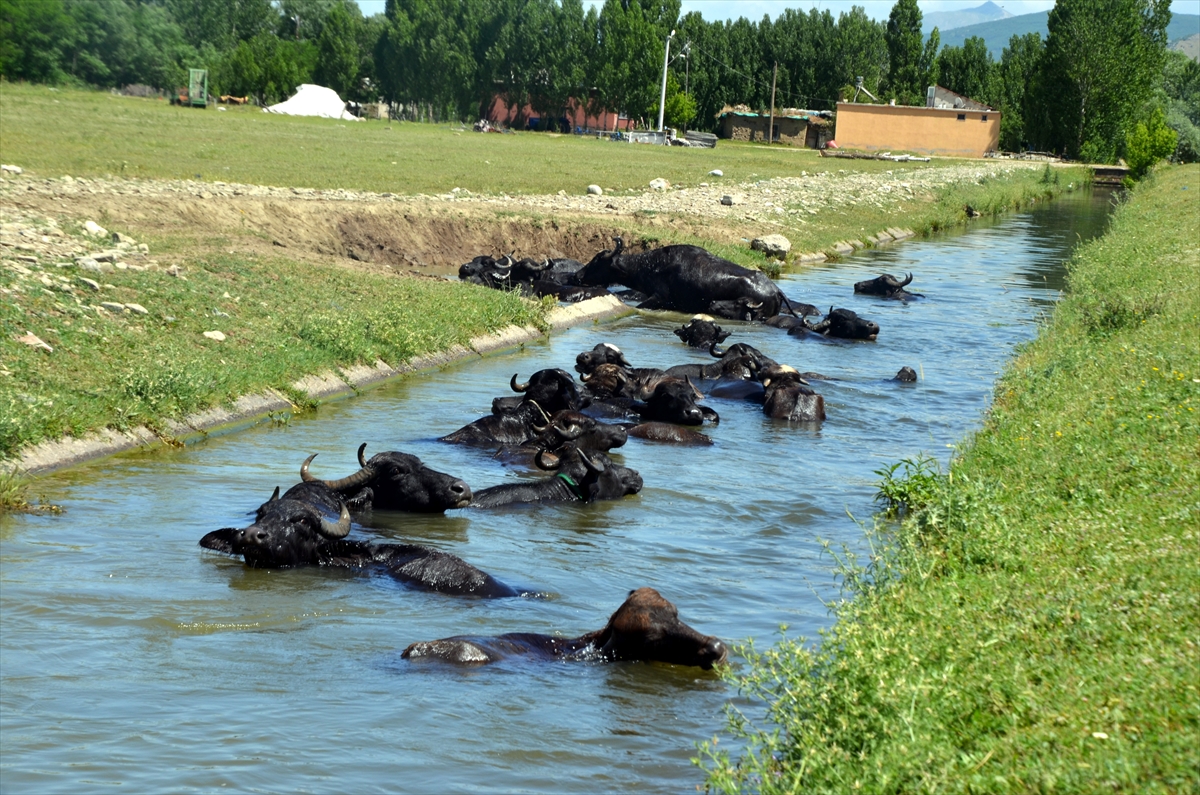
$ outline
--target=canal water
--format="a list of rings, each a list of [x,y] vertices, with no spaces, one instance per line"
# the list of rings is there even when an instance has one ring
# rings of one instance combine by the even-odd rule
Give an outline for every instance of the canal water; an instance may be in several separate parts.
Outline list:
[[[882,325],[877,343],[799,340],[773,328],[727,323],[733,342],[749,342],[784,363],[838,378],[821,384],[829,419],[816,430],[769,420],[755,404],[708,398],[721,417],[709,448],[678,448],[632,440],[614,456],[645,478],[640,495],[602,504],[450,512],[443,516],[377,515],[379,528],[354,534],[425,544],[455,553],[506,582],[546,592],[544,599],[475,600],[409,590],[381,577],[317,569],[262,571],[197,547],[198,538],[213,528],[244,525],[276,485],[290,487],[310,452],[318,477],[340,477],[356,470],[355,449],[404,450],[478,488],[536,475],[434,439],[488,412],[515,371],[523,379],[542,367],[572,368],[576,354],[603,340],[618,344],[635,366],[663,366],[707,359],[671,334],[685,317],[658,313],[569,330],[541,343],[400,381],[296,419],[188,446],[119,456],[43,479],[38,489],[65,509],[61,516],[0,516],[0,790],[7,792],[546,792],[692,792],[703,774],[690,763],[695,743],[722,731],[722,706],[737,695],[713,673],[659,664],[508,661],[474,669],[400,659],[408,643],[454,635],[533,631],[574,636],[600,627],[633,587],[655,586],[694,628],[733,643],[752,638],[769,645],[782,623],[810,638],[830,620],[822,601],[837,595],[836,582],[819,540],[857,547],[874,508],[875,469],[924,451],[942,460],[980,423],[996,376],[1015,345],[1030,338],[1062,287],[1062,264],[1072,245],[1103,230],[1107,198],[1078,195],[956,233],[877,250],[782,278],[787,295],[823,307],[846,306]],[[853,296],[852,283],[885,272],[914,272],[913,288],[928,297],[908,304]],[[905,364],[922,374],[915,386],[888,380]]]

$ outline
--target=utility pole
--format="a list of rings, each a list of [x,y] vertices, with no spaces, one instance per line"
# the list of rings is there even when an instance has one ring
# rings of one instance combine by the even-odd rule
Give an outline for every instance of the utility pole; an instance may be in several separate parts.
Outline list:
[[[672,30],[667,38],[665,47],[664,58],[664,62],[662,74],[662,82],[657,130],[661,133],[664,129],[664,122],[665,100],[667,77],[667,72],[669,60],[669,52],[670,42],[677,31]]]
[[[778,68],[777,62],[775,62],[774,67],[772,83],[771,104],[768,133],[767,139],[768,144],[773,143],[773,135],[774,117],[776,90],[776,84]]]

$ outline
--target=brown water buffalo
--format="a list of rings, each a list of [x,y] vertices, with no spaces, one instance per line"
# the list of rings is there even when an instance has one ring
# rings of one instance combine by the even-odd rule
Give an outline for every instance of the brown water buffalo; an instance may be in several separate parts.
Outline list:
[[[902,280],[888,274],[883,274],[870,280],[866,280],[855,283],[853,291],[857,294],[870,295],[889,299],[906,300],[919,297],[924,297],[923,294],[909,292],[904,288],[911,283],[914,276],[910,273]]]
[[[426,467],[416,456],[394,451],[377,453],[368,461],[364,459],[365,442],[358,449],[359,471],[342,479],[320,481],[308,471],[316,453],[308,457],[299,470],[303,482],[321,482],[339,494],[355,510],[375,509],[417,512],[442,512],[446,510],[466,507],[471,501],[471,490],[462,480]]]
[[[241,557],[252,568],[287,568],[303,566],[322,566],[363,571],[377,571],[409,586],[448,594],[487,597],[507,597],[528,595],[501,582],[457,557],[434,549],[409,544],[376,544],[346,539],[351,527],[350,515],[339,494],[323,483],[312,481],[299,483],[281,497],[277,488],[270,500],[258,509],[255,522],[246,528],[223,528],[206,534],[198,543],[204,548]]]
[[[645,587],[632,591],[602,629],[573,638],[568,638],[532,633],[511,633],[494,637],[461,636],[412,644],[403,651],[402,658],[412,660],[430,658],[452,663],[478,665],[494,662],[513,656],[526,656],[543,660],[626,661],[658,662],[699,667],[705,670],[726,662],[728,655],[726,645],[715,637],[703,635],[679,619],[677,608],[654,589]]]

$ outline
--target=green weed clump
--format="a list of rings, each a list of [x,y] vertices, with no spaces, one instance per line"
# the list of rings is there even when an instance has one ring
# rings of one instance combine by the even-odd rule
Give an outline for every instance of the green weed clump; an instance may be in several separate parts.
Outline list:
[[[1200,423],[1200,166],[1157,171],[1117,210],[1108,234],[1077,249],[1069,264],[1069,290],[1036,340],[1023,348],[998,383],[994,406],[983,427],[943,476],[914,460],[880,472],[884,505],[908,508],[902,522],[875,527],[869,559],[837,554],[847,593],[834,607],[837,622],[815,642],[785,636],[765,651],[745,646],[746,667],[725,673],[745,696],[765,702],[767,723],[758,726],[731,706],[728,726],[746,748],[736,759],[712,741],[699,747],[709,789],[726,792],[1085,792],[1196,793],[1200,761],[1200,587],[1200,466],[1196,466]]]

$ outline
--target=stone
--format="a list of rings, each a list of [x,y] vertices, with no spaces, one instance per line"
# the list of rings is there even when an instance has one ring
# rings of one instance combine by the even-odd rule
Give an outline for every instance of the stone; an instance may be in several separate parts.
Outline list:
[[[115,302],[101,302],[100,306],[109,311],[115,313],[123,313],[126,309],[124,304]]]
[[[128,310],[136,314],[147,315],[148,311],[145,307],[137,303],[127,303],[123,306]]]
[[[112,235],[112,242],[119,245],[124,244],[132,246],[136,244],[136,240],[128,236],[118,232],[114,232]]]
[[[100,291],[100,284],[94,280],[84,277],[77,277],[79,282],[85,285],[94,291]]]
[[[754,239],[751,243],[751,248],[755,250],[761,251],[769,257],[776,258],[784,258],[790,252],[791,246],[790,240],[781,234],[771,234],[763,237]]]
[[[140,253],[147,254],[149,250],[148,245],[143,243],[144,244],[138,244],[137,248]]]
[[[722,170],[718,169],[714,169],[709,172],[709,176],[723,177],[724,175]]]
[[[666,179],[660,178],[656,178],[650,181],[649,186],[652,190],[660,191],[670,188],[670,184]]]
[[[598,196],[603,195],[603,189],[599,185],[591,184],[587,186],[587,193],[590,195],[594,195]]]
[[[94,259],[97,263],[110,263],[116,260],[118,252],[108,251],[101,252],[92,254],[90,258]]]
[[[819,262],[824,261],[829,257],[823,252],[809,252],[800,254],[796,258],[797,261],[802,263]]]
[[[746,200],[743,194],[730,194],[728,195],[724,195],[720,200],[721,205],[730,206],[741,204]]]
[[[108,237],[108,231],[94,222],[95,221],[88,220],[84,225],[85,233],[94,237]]]
[[[220,342],[225,340],[226,336],[219,330],[209,331],[203,332],[203,336],[209,339]]]
[[[35,335],[27,331],[24,335],[16,337],[16,341],[43,350],[49,353],[53,353],[53,348]]]
[[[4,172],[19,175],[23,173],[23,169],[19,166],[8,164],[2,164],[0,167],[0,172]]]
[[[853,253],[855,247],[844,241],[836,241],[829,249],[839,255]]]

